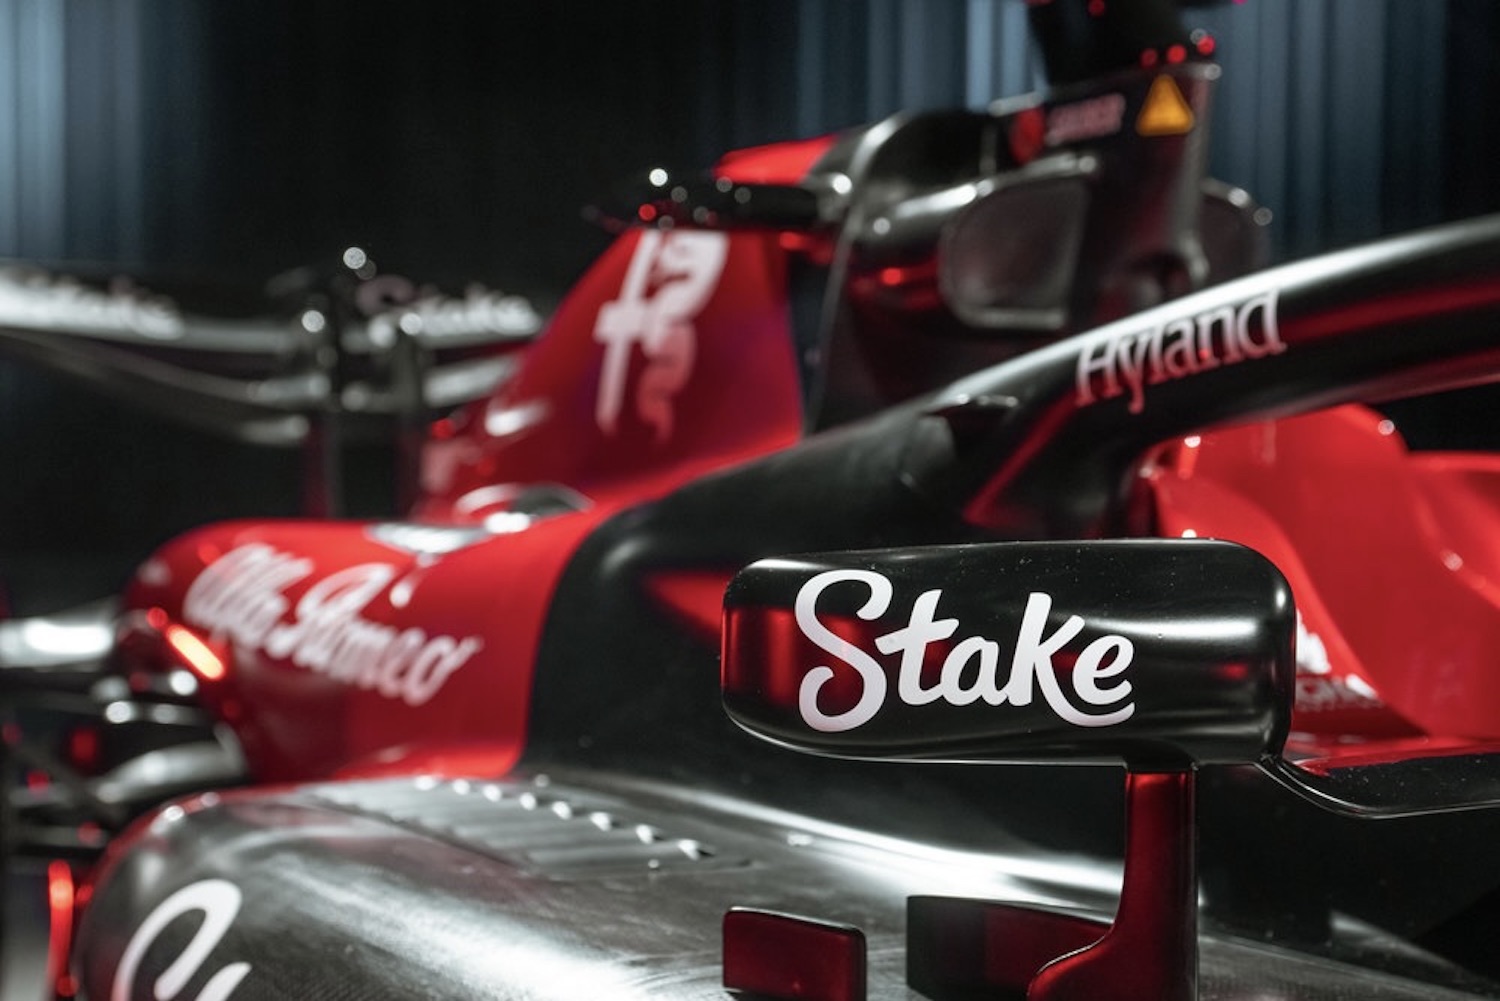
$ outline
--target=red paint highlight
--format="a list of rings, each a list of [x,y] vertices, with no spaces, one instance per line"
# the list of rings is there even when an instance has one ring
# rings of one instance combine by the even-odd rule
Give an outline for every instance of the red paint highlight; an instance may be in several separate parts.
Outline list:
[[[1333,336],[1368,327],[1385,327],[1425,317],[1430,314],[1462,311],[1482,308],[1500,303],[1500,288],[1492,284],[1477,284],[1468,286],[1418,290],[1380,298],[1372,298],[1321,314],[1310,316],[1298,323],[1297,332],[1299,337]]]
[[[510,770],[519,758],[519,748],[513,741],[459,745],[423,745],[391,749],[340,768],[332,776],[339,780],[362,780],[414,775],[425,775],[444,780],[499,776]]]
[[[98,732],[91,726],[79,726],[70,732],[67,739],[67,758],[73,767],[85,773],[92,773],[98,767],[100,755],[100,740]]]
[[[1018,164],[1027,164],[1036,158],[1044,147],[1046,125],[1044,111],[1039,107],[1022,109],[1013,118],[1007,133],[1007,142],[1012,156]]]
[[[710,644],[717,645],[719,641],[724,593],[738,568],[697,571],[688,570],[653,573],[645,580],[645,589],[657,603],[682,624]]]
[[[218,654],[193,632],[187,628],[176,624],[167,625],[164,633],[166,641],[182,663],[203,679],[209,681],[219,681],[226,675],[225,664]]]
[[[723,985],[728,989],[767,997],[804,999],[808,1001],[866,1001],[866,943],[863,933],[855,927],[771,912],[736,908],[725,914],[723,921]]]
[[[1412,760],[1500,754],[1500,744],[1469,741],[1459,738],[1417,737],[1365,743],[1357,745],[1332,745],[1318,748],[1326,756],[1296,761],[1296,767],[1313,775],[1327,776],[1343,769],[1398,764]]]
[[[802,180],[833,144],[834,136],[824,136],[806,140],[784,142],[749,148],[729,153],[721,158],[714,171],[715,176],[741,183],[794,184]]]
[[[48,982],[54,985],[59,997],[70,997],[76,994],[77,986],[67,971],[74,925],[75,883],[71,868],[66,862],[58,860],[49,863],[47,870],[47,891],[49,918],[49,932],[46,965]]]

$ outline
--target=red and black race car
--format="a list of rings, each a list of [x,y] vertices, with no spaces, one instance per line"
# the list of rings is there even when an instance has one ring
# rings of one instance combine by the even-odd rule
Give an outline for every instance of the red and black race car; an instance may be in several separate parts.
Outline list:
[[[116,823],[166,792],[213,788],[147,811],[114,837],[84,877],[54,866],[53,990],[93,998],[934,998],[1450,998],[1500,995],[1494,949],[1500,759],[1494,758],[1500,462],[1487,453],[1411,453],[1377,401],[1447,391],[1500,376],[1500,219],[1472,220],[1264,271],[1261,225],[1247,195],[1204,178],[1204,138],[1217,69],[1183,29],[1174,3],[1053,3],[1030,8],[1058,87],[992,111],[909,114],[841,135],[731,153],[702,178],[650,171],[637,198],[606,218],[620,234],[533,340],[510,344],[514,373],[430,426],[409,516],[388,521],[262,520],[211,525],[170,542],[139,567],[114,616],[109,651],[85,664],[54,662],[12,622],[8,694],[79,692],[102,706],[93,739],[140,751],[91,777],[9,736],[8,747],[63,779],[9,800],[10,847],[35,851],[82,815]],[[436,323],[410,307],[356,343],[390,352],[325,367],[320,394],[352,370],[391,386],[386,414],[434,407]],[[252,420],[268,404],[248,393],[225,420]],[[297,314],[303,334],[319,335],[332,311]]]

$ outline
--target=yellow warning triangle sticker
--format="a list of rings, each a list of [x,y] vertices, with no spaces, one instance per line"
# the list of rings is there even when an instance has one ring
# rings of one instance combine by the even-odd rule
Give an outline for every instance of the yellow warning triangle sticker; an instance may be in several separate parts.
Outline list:
[[[1152,83],[1136,122],[1136,130],[1139,135],[1150,137],[1186,134],[1195,124],[1194,115],[1178,86],[1170,76],[1160,74]]]

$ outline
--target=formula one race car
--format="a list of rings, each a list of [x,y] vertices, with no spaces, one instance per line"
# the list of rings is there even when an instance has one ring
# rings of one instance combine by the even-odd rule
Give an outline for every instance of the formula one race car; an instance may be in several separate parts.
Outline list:
[[[436,420],[421,451],[419,495],[401,521],[261,520],[206,526],[166,544],[134,573],[103,658],[57,667],[20,641],[1,672],[8,696],[73,689],[100,703],[90,769],[6,739],[60,779],[9,801],[12,847],[39,851],[46,831],[126,818],[169,791],[203,790],[149,810],[117,833],[81,883],[65,864],[51,870],[55,920],[50,986],[60,996],[124,999],[387,998],[1379,999],[1495,996],[1500,766],[1493,651],[1500,647],[1500,461],[1487,454],[1411,452],[1378,401],[1465,388],[1500,377],[1500,219],[1481,218],[1259,272],[1265,238],[1249,196],[1204,178],[1204,140],[1216,70],[1168,0],[1052,1],[1029,8],[1055,89],[990,111],[910,114],[840,135],[731,153],[704,178],[653,170],[623,209],[602,214],[620,233],[493,393]]]

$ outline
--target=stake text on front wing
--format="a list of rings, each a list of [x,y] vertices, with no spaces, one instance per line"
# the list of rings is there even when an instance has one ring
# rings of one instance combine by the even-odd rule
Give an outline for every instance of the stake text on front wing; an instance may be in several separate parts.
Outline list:
[[[227,638],[237,645],[350,685],[418,707],[433,698],[450,676],[471,659],[483,645],[478,637],[431,634],[417,625],[402,629],[366,618],[363,613],[397,579],[397,568],[387,563],[372,562],[344,568],[316,581],[292,604],[286,591],[314,575],[313,562],[257,542],[238,547],[205,568],[189,586],[183,605],[187,623],[209,631],[214,638]]]
[[[997,642],[977,635],[966,637],[953,646],[942,665],[938,683],[926,689],[922,685],[922,670],[929,644],[953,638],[960,626],[956,618],[934,618],[942,589],[924,591],[913,604],[908,623],[875,639],[878,652],[901,655],[896,693],[900,701],[913,708],[941,700],[958,707],[981,700],[992,706],[1028,706],[1037,688],[1048,706],[1061,720],[1082,727],[1111,726],[1128,720],[1134,713],[1131,682],[1121,676],[1133,661],[1134,647],[1129,638],[1111,634],[1095,638],[1079,653],[1071,671],[1071,687],[1078,702],[1103,712],[1076,707],[1065,692],[1052,659],[1084,629],[1084,619],[1072,614],[1048,636],[1046,629],[1053,602],[1050,594],[1030,592],[1015,641],[1009,674],[1002,686],[997,675],[1002,649]],[[879,572],[851,569],[826,571],[809,579],[800,589],[794,603],[795,619],[805,638],[858,673],[862,691],[855,705],[843,713],[825,714],[818,706],[819,691],[834,678],[834,668],[818,664],[805,674],[799,686],[799,713],[808,727],[821,732],[843,732],[866,724],[884,707],[888,688],[886,672],[871,654],[831,631],[817,616],[817,600],[830,585],[856,581],[868,587],[869,597],[856,614],[872,622],[889,610],[894,592],[890,580]]]
[[[105,290],[90,287],[71,277],[22,267],[2,267],[0,271],[0,325],[108,335],[131,333],[155,340],[176,340],[183,336],[184,323],[178,307],[172,300],[139,288],[124,276],[114,278]]]
[[[1221,367],[1280,354],[1287,349],[1279,333],[1277,317],[1278,290],[1274,289],[1235,304],[1221,306],[1151,327],[1089,337],[1079,353],[1076,371],[1076,400],[1080,406],[1128,393],[1130,414],[1144,410],[1147,387],[1173,381]]]

